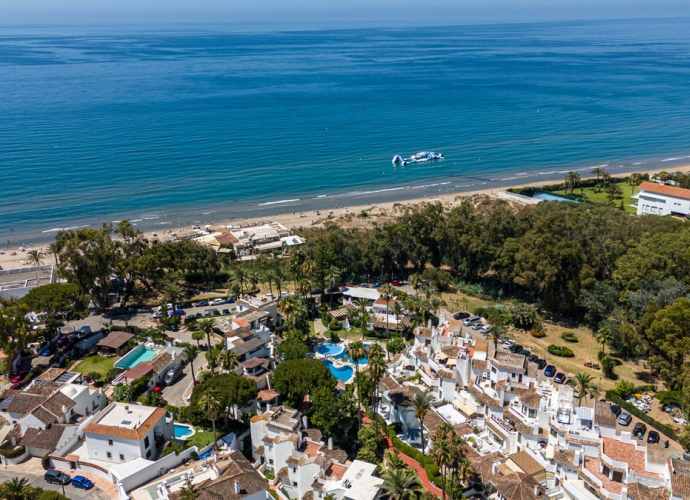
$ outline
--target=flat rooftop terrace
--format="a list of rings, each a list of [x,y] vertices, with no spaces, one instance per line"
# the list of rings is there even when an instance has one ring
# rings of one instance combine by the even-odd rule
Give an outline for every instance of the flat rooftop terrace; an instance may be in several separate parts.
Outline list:
[[[145,422],[154,412],[158,408],[137,405],[133,404],[127,405],[120,403],[115,403],[113,407],[107,413],[97,420],[97,424],[130,429],[134,429]]]

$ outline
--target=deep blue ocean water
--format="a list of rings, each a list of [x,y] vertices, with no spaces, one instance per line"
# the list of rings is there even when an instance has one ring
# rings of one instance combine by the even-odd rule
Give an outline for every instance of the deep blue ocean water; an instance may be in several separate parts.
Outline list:
[[[669,166],[690,161],[690,21],[639,21],[293,31],[241,30],[231,27],[118,28],[114,27],[0,28],[0,241],[5,242],[12,228],[20,241],[53,238],[51,230],[130,218],[143,229],[293,211],[438,194],[561,177],[574,168],[586,173],[594,166],[607,165],[608,170]],[[406,156],[421,150],[443,151],[446,161],[393,168],[390,160],[395,153]]]

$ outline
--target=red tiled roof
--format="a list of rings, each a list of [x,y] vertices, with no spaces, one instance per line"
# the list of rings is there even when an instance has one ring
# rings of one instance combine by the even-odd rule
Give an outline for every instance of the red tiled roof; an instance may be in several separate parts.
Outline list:
[[[671,186],[663,185],[651,182],[645,182],[647,181],[641,183],[638,187],[640,191],[646,191],[654,193],[673,197],[683,199],[690,199],[690,190]]]

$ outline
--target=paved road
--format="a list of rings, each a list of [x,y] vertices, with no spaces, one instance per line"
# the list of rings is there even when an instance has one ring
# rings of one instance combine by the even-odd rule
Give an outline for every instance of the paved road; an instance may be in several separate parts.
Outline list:
[[[38,475],[21,472],[15,470],[0,468],[0,482],[4,482],[15,477],[26,478],[31,486],[43,488],[45,490],[53,490],[62,493],[62,486],[48,483],[44,480],[42,475]],[[64,487],[65,494],[68,498],[73,499],[106,500],[110,498],[99,488],[95,486],[88,491],[75,488],[70,484]]]

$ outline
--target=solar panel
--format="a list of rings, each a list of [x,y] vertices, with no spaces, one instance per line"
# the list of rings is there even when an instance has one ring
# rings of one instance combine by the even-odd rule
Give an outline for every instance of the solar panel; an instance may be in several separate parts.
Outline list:
[[[14,398],[14,395],[11,395],[5,400],[1,403],[0,404],[0,408],[6,408],[10,405]]]
[[[578,418],[581,420],[592,420],[593,418],[592,412],[592,408],[584,407],[578,407],[577,412]]]
[[[68,381],[73,378],[76,374],[77,373],[71,372],[65,372],[56,379],[56,382],[63,383],[67,382]]]

